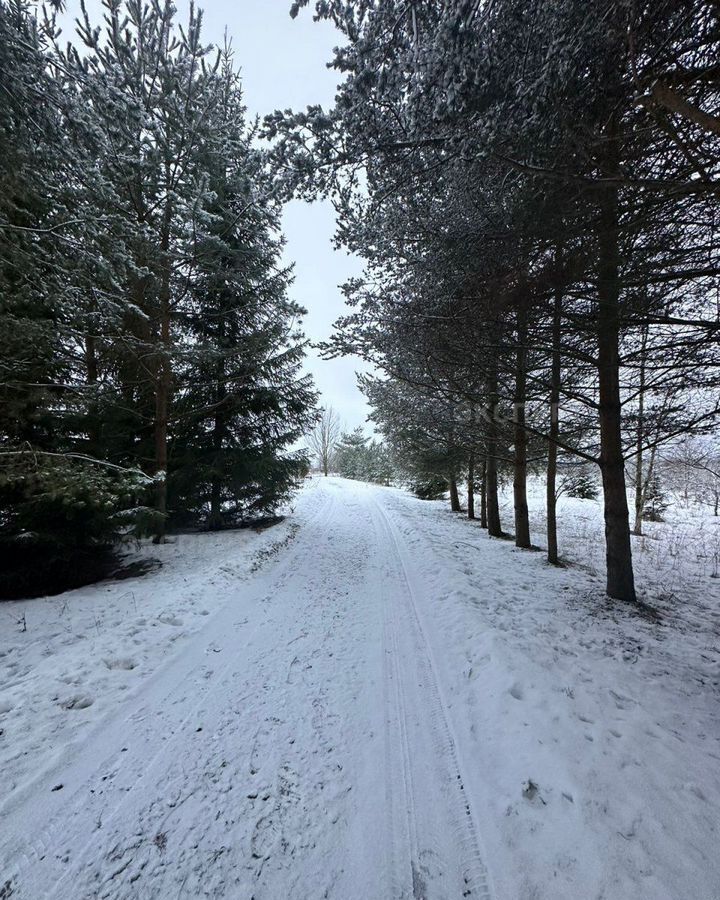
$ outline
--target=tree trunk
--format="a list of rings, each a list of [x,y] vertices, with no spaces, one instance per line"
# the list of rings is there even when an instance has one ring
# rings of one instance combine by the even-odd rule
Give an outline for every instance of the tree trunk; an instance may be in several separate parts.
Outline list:
[[[210,510],[208,524],[209,530],[219,530],[222,526],[222,476],[221,467],[223,443],[226,432],[226,413],[222,406],[226,395],[225,368],[225,361],[221,356],[217,362],[215,376],[217,380],[214,393],[215,408],[212,443],[214,456],[211,477]],[[219,334],[221,341],[224,341],[224,330],[221,322],[219,324]]]
[[[154,432],[155,454],[155,473],[158,477],[156,488],[156,510],[160,515],[155,540],[158,544],[163,541],[166,533],[167,499],[168,437],[168,419],[170,382],[169,373],[169,363],[166,349],[169,345],[170,326],[168,313],[164,309],[161,320],[161,350],[159,355],[156,385]]]
[[[642,483],[639,498],[636,497],[636,505],[639,501],[639,514],[641,525],[641,530],[635,534],[642,534],[642,521],[644,520],[644,511],[649,488],[653,479],[657,450],[657,446],[652,446],[650,453],[647,468],[643,477],[641,472]]]
[[[487,460],[483,459],[483,464],[481,486],[481,526],[484,530],[488,528],[487,509]]]
[[[612,186],[601,189],[598,243],[599,252],[598,281],[598,365],[599,387],[600,461],[603,485],[607,572],[607,592],[610,597],[628,601],[636,601],[622,443],[621,417],[619,338],[620,334],[619,281],[619,204],[617,187]],[[617,157],[617,141],[610,136],[610,153]]]
[[[219,530],[222,526],[221,503],[221,495],[219,478],[213,477],[211,485],[210,512],[208,523],[209,530]]]
[[[497,466],[497,461],[494,455],[489,455],[487,462],[487,474],[486,478],[487,484],[487,524],[488,532],[491,536],[498,537],[503,537],[501,525],[499,509]]]
[[[636,536],[642,536],[643,532],[642,528],[644,503],[643,496],[643,458],[641,445],[636,449],[635,474],[635,519],[632,533]],[[638,425],[638,433],[640,430],[640,425]]]
[[[557,527],[557,490],[556,486],[559,427],[559,410],[561,379],[561,328],[562,294],[559,288],[555,291],[553,314],[552,345],[552,362],[550,396],[550,426],[548,452],[546,486],[547,528],[547,561],[555,566],[560,564],[558,548]]]
[[[156,510],[161,515],[155,538],[156,544],[164,541],[166,530],[167,500],[168,440],[168,423],[171,379],[169,354],[170,350],[171,288],[170,232],[172,217],[172,202],[170,193],[171,181],[170,166],[167,162],[165,168],[167,194],[165,203],[160,245],[162,271],[158,295],[159,312],[159,343],[157,359],[154,435],[155,453],[155,473],[158,478],[156,489]]]
[[[642,536],[642,531],[645,485],[643,474],[644,411],[645,369],[645,351],[647,339],[647,326],[643,326],[641,345],[639,394],[638,401],[638,415],[636,445],[635,476],[635,520],[633,530],[633,535]]]
[[[495,370],[490,377],[489,392],[490,400],[488,408],[489,414],[486,469],[487,510],[488,532],[491,536],[499,537],[503,536],[501,525],[499,508],[497,464],[497,435],[496,412],[498,403],[497,396],[497,373]]]
[[[97,389],[99,374],[97,355],[96,340],[94,335],[88,334],[85,338],[85,355],[87,384],[91,389],[91,398],[87,410],[87,417],[88,451],[91,456],[98,457],[103,455],[100,445],[101,439],[101,424],[97,396]],[[94,327],[91,322],[90,327]]]
[[[461,510],[457,485],[455,475],[452,475],[449,480],[450,502],[452,512],[460,512]]]
[[[514,407],[514,474],[513,483],[515,526],[515,545],[521,548],[530,548],[531,545],[527,496],[527,435],[525,424],[527,337],[526,309],[521,305],[517,313],[517,340]]]
[[[474,468],[474,455],[471,451],[468,461],[467,497],[467,515],[468,519],[475,519],[474,479],[475,475]]]
[[[213,475],[211,483],[210,512],[208,522],[208,526],[210,530],[219,530],[222,526],[221,503],[221,489],[219,477]]]

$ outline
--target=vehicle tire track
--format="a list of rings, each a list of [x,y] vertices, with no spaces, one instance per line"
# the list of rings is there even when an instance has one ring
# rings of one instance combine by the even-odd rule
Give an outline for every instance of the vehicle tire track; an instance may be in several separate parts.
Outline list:
[[[413,895],[407,892],[413,880],[413,863],[419,856],[415,818],[415,807],[412,802],[413,792],[410,782],[410,760],[407,736],[405,706],[398,663],[399,655],[395,631],[388,618],[385,627],[384,640],[385,672],[385,718],[386,728],[385,743],[386,801],[389,842],[389,873],[393,900],[402,900]],[[410,859],[402,858],[397,845],[410,847]]]
[[[478,828],[465,787],[465,781],[430,648],[417,607],[413,587],[403,556],[401,540],[392,521],[379,502],[373,501],[379,541],[389,548],[402,584],[398,592],[397,579],[392,579],[386,598],[386,676],[390,682],[385,699],[391,706],[386,710],[388,755],[387,764],[391,817],[393,896],[399,900],[451,900],[455,897],[488,900],[492,898],[489,875],[483,860]],[[397,837],[404,832],[411,859],[403,861],[398,859]],[[439,831],[441,824],[449,826],[451,842]],[[438,848],[445,851],[447,858],[432,859]],[[431,756],[429,763],[422,760],[424,748]],[[400,804],[405,807],[405,821],[401,820]],[[394,787],[398,782],[401,796],[397,797]],[[442,809],[434,808],[434,801],[442,803]],[[419,745],[413,754],[415,740]]]

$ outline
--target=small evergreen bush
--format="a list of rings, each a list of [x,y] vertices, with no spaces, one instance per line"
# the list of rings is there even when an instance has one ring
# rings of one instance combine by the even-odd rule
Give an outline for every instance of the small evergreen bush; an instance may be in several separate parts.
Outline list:
[[[653,475],[650,480],[646,489],[644,506],[643,511],[643,518],[645,521],[658,522],[664,522],[664,514],[668,506],[668,503],[664,492],[661,487],[660,479],[658,475]]]
[[[139,536],[154,525],[154,513],[138,503],[151,480],[139,473],[105,467],[89,461],[27,451],[8,453],[0,467],[0,569],[3,573],[0,598],[35,596],[46,593],[55,593],[97,580],[107,574],[116,563],[115,549],[122,539]]]
[[[581,471],[580,472],[566,476],[564,484],[564,489],[568,496],[583,499],[597,499],[599,495],[598,487],[596,482],[589,473]]]
[[[443,499],[448,489],[448,483],[445,479],[438,476],[425,476],[427,477],[415,479],[411,484],[411,488],[413,492],[419,499],[428,500],[438,500]]]

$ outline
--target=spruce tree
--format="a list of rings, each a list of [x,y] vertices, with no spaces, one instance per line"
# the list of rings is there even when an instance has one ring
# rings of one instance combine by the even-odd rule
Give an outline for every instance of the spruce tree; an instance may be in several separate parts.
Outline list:
[[[282,241],[279,230],[280,207],[273,194],[273,182],[263,154],[254,148],[255,131],[246,125],[239,79],[232,66],[232,56],[227,50],[215,86],[221,97],[208,121],[210,137],[203,155],[211,198],[194,253],[196,268],[190,283],[188,308],[181,321],[188,337],[177,375],[176,401],[171,423],[170,517],[200,522],[213,529],[274,510],[289,494],[306,461],[302,453],[287,450],[304,433],[315,398],[310,378],[300,372],[305,343],[296,323],[305,311],[287,296],[292,272],[281,264]]]
[[[273,171],[246,122],[232,59],[201,42],[201,15],[192,10],[184,28],[177,27],[173,3],[105,0],[100,26],[83,10],[77,38],[86,46],[59,49],[53,18],[42,20],[25,0],[0,0],[0,55],[4,100],[0,108],[0,555],[8,583],[13,566],[19,593],[64,586],[69,578],[102,575],[94,560],[112,564],[112,549],[120,539],[152,529],[161,541],[168,523],[188,522],[214,526],[268,513],[287,497],[305,458],[291,449],[311,419],[315,396],[310,379],[300,371],[305,345],[297,323],[304,310],[287,296],[292,272],[281,263],[280,209]]]

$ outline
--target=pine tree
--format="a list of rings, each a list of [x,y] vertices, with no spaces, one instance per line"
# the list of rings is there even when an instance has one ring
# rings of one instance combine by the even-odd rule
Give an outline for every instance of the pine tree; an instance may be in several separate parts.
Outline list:
[[[349,286],[348,297],[358,310],[342,319],[331,352],[361,354],[393,378],[436,397],[487,411],[484,445],[489,529],[499,534],[495,485],[502,444],[509,449],[513,467],[516,543],[529,545],[525,483],[531,439],[546,442],[548,461],[548,558],[558,562],[554,504],[558,453],[599,466],[604,500],[607,593],[616,599],[635,600],[625,473],[628,459],[682,433],[700,430],[718,416],[717,311],[708,300],[708,289],[718,275],[718,247],[710,198],[717,186],[718,120],[714,60],[720,36],[711,3],[699,0],[692,15],[671,0],[636,4],[606,0],[591,7],[568,0],[534,9],[520,0],[493,3],[406,4],[396,0],[359,5],[345,0],[294,4],[294,11],[313,4],[317,18],[331,19],[347,38],[334,63],[345,76],[332,109],[273,115],[265,121],[291,189],[303,196],[332,191],[341,214],[340,238],[367,261],[367,276]],[[685,399],[682,415],[666,416],[659,433],[642,437],[639,450],[630,427],[639,395]],[[642,354],[654,376],[639,385]]]
[[[76,274],[86,266],[90,253],[84,242],[85,224],[78,206],[78,153],[67,129],[68,101],[51,66],[52,23],[40,24],[30,4],[18,1],[0,4],[0,65],[3,75],[4,102],[0,106],[0,345],[2,379],[0,383],[0,564],[4,572],[4,590],[11,594],[45,591],[82,581],[89,566],[96,575],[111,563],[109,548],[142,518],[141,501],[145,481],[140,473],[125,470],[87,453],[77,428],[89,401],[77,365],[78,336],[82,334],[82,279]]]
[[[353,431],[342,434],[337,444],[335,452],[335,465],[338,473],[344,477],[357,480],[369,480],[370,469],[369,460],[369,438],[364,435],[362,427],[358,426]]]
[[[272,198],[272,180],[260,154],[250,148],[254,137],[245,124],[239,84],[229,52],[212,55],[201,39],[202,16],[192,10],[186,29],[175,29],[173,4],[105,0],[106,29],[95,29],[86,15],[81,34],[92,51],[89,57],[70,56],[83,80],[82,96],[89,111],[88,152],[103,159],[92,202],[103,211],[124,251],[115,255],[113,274],[120,300],[119,341],[111,334],[98,361],[115,387],[114,397],[107,394],[105,439],[125,459],[133,459],[156,479],[156,508],[162,522],[201,521],[214,527],[275,506],[286,496],[302,457],[283,454],[307,422],[306,412],[314,399],[309,380],[298,373],[304,345],[293,324],[303,312],[285,296],[290,274],[279,266],[278,205]]]

